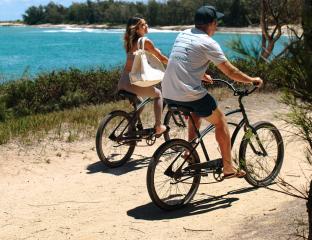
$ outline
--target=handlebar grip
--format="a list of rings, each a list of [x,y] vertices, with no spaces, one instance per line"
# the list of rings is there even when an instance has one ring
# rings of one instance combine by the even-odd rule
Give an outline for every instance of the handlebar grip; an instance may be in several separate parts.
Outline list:
[[[256,82],[252,82],[252,85],[258,87],[259,85],[260,84]]]

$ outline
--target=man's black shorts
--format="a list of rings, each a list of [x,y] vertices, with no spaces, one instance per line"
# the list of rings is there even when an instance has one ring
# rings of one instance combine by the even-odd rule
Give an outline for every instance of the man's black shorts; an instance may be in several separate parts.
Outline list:
[[[215,98],[208,93],[204,97],[198,100],[193,101],[189,102],[185,102],[177,101],[169,99],[164,99],[166,103],[170,105],[171,104],[179,105],[187,107],[192,108],[194,113],[200,117],[209,117],[212,113],[217,107],[217,101],[214,99]]]

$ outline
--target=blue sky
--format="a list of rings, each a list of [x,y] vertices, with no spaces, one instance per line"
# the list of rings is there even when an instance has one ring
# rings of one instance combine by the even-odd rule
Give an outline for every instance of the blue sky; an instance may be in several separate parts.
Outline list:
[[[42,5],[46,5],[52,0],[0,0],[0,21],[4,21],[22,19],[22,14],[24,14],[25,10],[34,5],[37,6],[41,4]],[[68,7],[73,2],[86,2],[86,0],[53,0],[53,2],[61,4],[64,6]],[[147,2],[147,0],[125,0],[123,1],[143,2]]]

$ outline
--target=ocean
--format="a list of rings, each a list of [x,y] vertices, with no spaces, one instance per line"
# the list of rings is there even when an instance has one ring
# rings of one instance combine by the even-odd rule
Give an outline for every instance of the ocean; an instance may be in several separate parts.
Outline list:
[[[68,27],[62,28],[40,28],[39,27],[0,27],[0,82],[21,78],[23,75],[34,76],[39,73],[55,70],[66,69],[72,67],[85,70],[99,67],[109,69],[118,66],[122,66],[125,60],[125,52],[123,48],[123,29],[106,30],[98,29],[72,28]],[[159,31],[151,28],[147,37],[153,41],[156,47],[160,49],[165,55],[169,55],[173,44],[176,37],[179,32],[175,31]],[[228,43],[239,35],[231,33],[216,33],[213,38],[218,41],[226,54],[231,59],[237,55],[228,48]],[[254,45],[260,46],[260,35],[252,34],[239,34],[246,46]],[[277,43],[273,54],[279,53],[283,48],[288,39],[284,35]]]

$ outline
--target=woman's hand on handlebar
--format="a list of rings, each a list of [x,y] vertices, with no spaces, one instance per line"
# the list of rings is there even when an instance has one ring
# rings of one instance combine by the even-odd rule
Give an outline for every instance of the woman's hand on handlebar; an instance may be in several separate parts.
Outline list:
[[[252,83],[252,84],[258,88],[260,88],[262,86],[263,82],[263,80],[259,77],[255,77],[251,79],[253,80]]]

